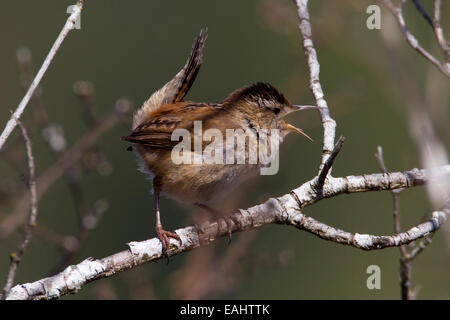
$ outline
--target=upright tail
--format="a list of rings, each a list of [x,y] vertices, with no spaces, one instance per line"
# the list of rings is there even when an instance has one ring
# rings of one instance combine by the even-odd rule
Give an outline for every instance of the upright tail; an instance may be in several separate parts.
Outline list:
[[[194,43],[192,47],[190,55],[184,68],[180,72],[174,79],[174,80],[180,76],[179,83],[176,85],[177,89],[174,98],[174,102],[182,101],[184,97],[187,93],[191,87],[198,73],[202,63],[203,55],[203,50],[207,36],[207,28],[201,30]]]
[[[207,28],[200,30],[200,33],[195,40],[191,50],[191,52],[186,64],[175,76],[172,80],[165,84],[162,88],[155,92],[150,97],[134,115],[133,128],[137,127],[145,119],[147,114],[155,111],[165,104],[167,104],[182,101],[194,82],[202,63],[203,54],[203,50],[207,36]]]

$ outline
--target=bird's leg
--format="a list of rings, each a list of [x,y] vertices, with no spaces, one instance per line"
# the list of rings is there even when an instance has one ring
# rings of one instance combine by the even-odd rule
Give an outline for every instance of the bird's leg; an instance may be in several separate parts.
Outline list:
[[[195,205],[201,208],[217,218],[218,228],[218,235],[222,234],[221,233],[221,222],[223,221],[226,225],[226,229],[228,236],[228,244],[232,243],[231,242],[232,226],[233,221],[237,227],[241,224],[237,220],[237,219],[232,216],[228,216],[206,205],[200,203],[196,203]]]
[[[179,241],[181,246],[182,242],[181,239],[176,233],[168,232],[170,231],[165,231],[162,226],[160,217],[159,198],[160,187],[156,179],[156,177],[153,181],[153,185],[155,198],[156,208],[156,227],[155,227],[157,235],[162,245],[162,253],[168,258],[169,258],[168,251],[170,243],[170,242],[169,238],[173,238]]]

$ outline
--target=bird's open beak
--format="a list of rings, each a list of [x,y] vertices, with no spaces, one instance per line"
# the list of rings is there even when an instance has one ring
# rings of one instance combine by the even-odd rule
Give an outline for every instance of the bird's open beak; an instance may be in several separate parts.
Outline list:
[[[303,136],[312,142],[313,142],[313,139],[311,138],[305,133],[300,129],[288,123],[284,122],[283,124],[284,128],[283,129],[290,132],[295,132]]]
[[[300,129],[290,124],[283,121],[283,128],[285,131],[298,133],[313,143],[313,139],[311,138],[305,133]],[[314,109],[318,109],[318,106],[302,105],[290,105],[293,107],[288,110],[291,110],[285,114],[287,114],[291,113],[291,112],[303,110]]]

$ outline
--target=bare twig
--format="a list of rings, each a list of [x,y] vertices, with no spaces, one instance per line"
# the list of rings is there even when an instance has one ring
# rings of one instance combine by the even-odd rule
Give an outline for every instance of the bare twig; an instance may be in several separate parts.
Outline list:
[[[450,78],[450,63],[442,63],[438,60],[421,46],[416,38],[407,29],[403,14],[402,6],[398,7],[394,6],[391,0],[382,0],[385,4],[387,8],[391,11],[394,16],[404,35],[409,45],[423,56],[434,65],[445,75]]]
[[[83,108],[84,115],[84,119],[88,129],[93,130],[97,126],[99,121],[95,114],[94,93],[95,95],[94,86],[90,81],[76,81],[73,86],[73,91],[80,101]],[[107,175],[110,171],[111,166],[102,152],[100,147],[97,142],[91,147],[83,158],[82,164],[90,170],[94,170],[103,175]]]
[[[429,236],[424,238],[424,240],[422,241],[409,253],[405,256],[407,262],[414,260],[418,255],[424,251],[428,245],[432,243],[432,235]]]
[[[400,277],[401,295],[403,300],[410,300],[411,298],[410,284],[411,272],[411,261],[408,261],[407,257],[408,253],[404,245],[400,245],[400,250],[401,255],[400,262]],[[394,233],[398,234],[401,233],[400,216],[400,193],[403,189],[392,190],[393,202]],[[382,147],[378,145],[377,149],[377,153],[375,155],[379,162],[381,168],[384,173],[388,175],[388,171],[384,161]]]
[[[234,223],[232,227],[233,232],[250,230],[270,223],[286,224],[311,233],[323,239],[365,250],[373,250],[403,245],[424,237],[438,230],[442,224],[448,211],[434,211],[430,220],[420,224],[403,233],[387,236],[377,236],[366,234],[351,233],[329,226],[303,214],[301,210],[325,198],[330,198],[341,194],[379,190],[388,190],[411,187],[424,184],[427,180],[427,170],[415,170],[410,171],[367,175],[363,176],[350,176],[338,178],[331,177],[326,180],[323,190],[323,197],[316,197],[315,188],[316,177],[289,193],[276,199],[270,199],[266,202],[235,214],[239,227]],[[157,237],[143,242],[129,242],[129,249],[102,259],[95,260],[90,258],[77,265],[68,267],[62,272],[54,276],[31,283],[14,286],[7,299],[51,299],[75,292],[87,283],[116,274],[145,263],[163,258],[161,243]],[[197,228],[191,227],[175,230],[182,240],[182,245],[178,247],[179,242],[172,239],[169,254],[174,255],[194,249],[227,235],[227,231],[219,227],[217,221],[202,227],[204,233],[198,234]],[[450,174],[450,164],[441,168],[442,174]]]
[[[16,54],[18,67],[21,86],[26,90],[29,88],[32,83],[33,79],[33,69],[32,54],[31,50],[27,47],[19,47]],[[42,97],[42,88],[38,85],[35,90],[30,100],[30,105],[33,109],[35,123],[33,123],[35,126],[48,125],[48,116],[45,108],[43,108],[41,99]]]
[[[433,28],[433,22],[432,20],[426,11],[422,6],[419,0],[413,0],[413,2],[415,6],[418,11],[432,28]]]
[[[394,189],[396,190],[392,190],[393,200],[393,204],[394,208],[393,212],[394,222],[394,232],[396,233],[400,233],[401,231],[399,212],[399,196],[400,192],[404,189]],[[377,158],[379,162],[381,168],[384,173],[387,174],[389,173],[385,164],[383,156],[383,151],[381,146],[377,146],[377,152],[375,155]],[[401,247],[401,251],[403,251],[404,247]]]
[[[416,293],[413,293],[410,287],[410,283],[412,268],[412,261],[433,241],[431,240],[433,233],[423,238],[425,239],[409,253],[405,245],[401,245],[399,249],[401,253],[400,262],[400,275],[401,295],[403,300],[410,300],[416,298]],[[394,228],[394,232],[398,234],[401,233],[400,218],[400,192],[404,189],[396,189],[391,191],[393,196],[393,206]],[[388,172],[383,157],[382,147],[378,145],[376,156],[384,173],[388,174]],[[449,210],[444,208],[444,212]]]
[[[131,103],[125,99],[120,99],[116,102],[115,109],[105,116],[93,130],[89,131],[79,138],[72,148],[63,153],[56,163],[42,173],[37,179],[37,196],[38,200],[50,187],[58,179],[69,169],[75,165],[86,151],[96,142],[101,135],[117,123],[131,108]],[[29,208],[29,202],[26,200],[30,197],[27,191],[18,202],[18,204],[12,214],[9,215],[0,222],[0,238],[4,238],[8,236],[22,224],[26,213]]]
[[[441,49],[447,64],[450,64],[450,48],[446,39],[445,38],[443,30],[441,24],[440,20],[441,18],[441,0],[434,0],[434,14],[433,27],[438,44]]]
[[[19,72],[20,85],[26,90],[28,89],[33,80],[32,65],[32,54],[30,49],[26,47],[19,47],[16,52],[17,64]],[[48,118],[45,110],[42,106],[41,100],[42,94],[42,88],[38,85],[32,96],[29,103],[32,108],[35,121],[31,122],[27,127],[28,134],[33,134],[39,127],[48,123]],[[19,161],[18,156],[23,154],[23,144],[18,141],[23,138],[21,135],[13,139],[13,141],[5,146],[0,152],[3,158],[7,160],[11,166],[18,170],[17,165]]]
[[[23,239],[18,247],[17,253],[11,254],[11,258],[9,270],[6,283],[0,296],[0,300],[6,298],[13,284],[18,268],[20,262],[32,237],[33,230],[36,224],[38,205],[36,187],[35,166],[31,143],[31,142],[26,129],[18,119],[17,123],[21,130],[25,142],[27,159],[29,174],[29,178],[28,183],[30,191],[30,211],[28,223],[25,229]]]
[[[59,263],[51,270],[50,275],[60,271],[68,264],[72,262],[72,260],[81,248],[83,242],[87,239],[89,231],[97,224],[97,210],[90,207],[86,200],[81,184],[82,172],[82,164],[77,164],[65,171],[64,176],[72,196],[73,202],[75,207],[78,220],[78,227],[76,235],[73,239],[77,244],[67,247],[63,246],[62,255]],[[76,81],[73,87],[73,91],[81,101],[84,112],[85,121],[89,130],[94,132],[96,127],[100,124],[95,116],[93,99],[94,93],[94,87],[92,83],[87,81]],[[96,142],[92,147],[86,151],[86,155],[95,154],[95,165],[98,166],[105,162],[103,155],[100,148]],[[61,155],[64,149],[54,149],[53,150],[56,154]],[[93,223],[87,223],[87,221],[96,221]]]
[[[335,146],[333,150],[323,166],[321,172],[319,173],[317,185],[317,189],[321,192],[326,179],[336,157],[340,151],[342,147],[345,140],[346,139],[342,136],[341,136]]]
[[[317,57],[316,51],[313,45],[309,13],[307,7],[308,0],[295,0],[298,10],[298,15],[300,20],[299,29],[303,39],[302,43],[308,63],[310,74],[310,86],[320,113],[320,118],[324,129],[322,157],[319,172],[321,171],[331,153],[334,148],[334,144],[336,123],[331,117],[330,114],[319,79],[320,67]],[[331,168],[327,171],[331,172]]]
[[[73,90],[74,94],[78,97],[83,107],[85,122],[90,129],[96,125],[98,121],[96,118],[94,108],[94,85],[89,81],[76,81],[73,85]]]
[[[72,13],[67,20],[63,28],[54,43],[42,65],[31,84],[27,92],[20,103],[8,122],[7,123],[0,137],[0,150],[1,150],[6,141],[18,123],[17,120],[19,120],[28,103],[32,97],[35,90],[38,86],[61,45],[67,35],[74,27],[76,22],[80,16],[85,0],[78,0],[76,5]]]

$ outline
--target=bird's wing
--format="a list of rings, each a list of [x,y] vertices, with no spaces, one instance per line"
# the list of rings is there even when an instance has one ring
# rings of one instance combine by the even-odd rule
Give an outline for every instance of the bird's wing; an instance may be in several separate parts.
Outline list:
[[[195,40],[189,57],[186,64],[175,77],[152,95],[135,114],[134,119],[133,128],[135,128],[141,124],[147,119],[146,114],[157,110],[166,104],[181,102],[191,87],[197,75],[202,63],[203,54],[203,50],[207,36],[207,29],[202,29],[200,33]]]
[[[145,145],[153,148],[170,150],[179,142],[178,140],[172,141],[172,133],[177,129],[185,129],[191,132],[194,125],[194,121],[203,121],[219,112],[224,112],[222,104],[209,104],[189,102],[179,102],[177,103],[163,106],[159,109],[151,114],[149,119],[136,127],[131,134],[122,138],[122,139],[133,143]]]

